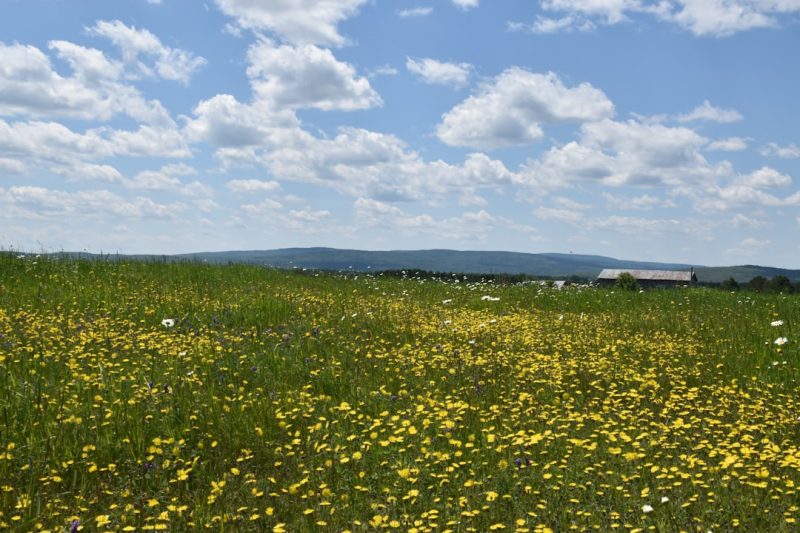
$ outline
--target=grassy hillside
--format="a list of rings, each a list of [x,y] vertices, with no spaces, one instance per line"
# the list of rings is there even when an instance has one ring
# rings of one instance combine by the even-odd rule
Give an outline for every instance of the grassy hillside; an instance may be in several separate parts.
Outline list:
[[[515,286],[290,272],[245,265],[220,266],[188,263],[34,259],[0,254],[0,530],[125,531],[211,529],[221,531],[427,531],[706,530],[796,531],[800,477],[800,368],[800,298],[732,293],[702,288],[640,292]]]

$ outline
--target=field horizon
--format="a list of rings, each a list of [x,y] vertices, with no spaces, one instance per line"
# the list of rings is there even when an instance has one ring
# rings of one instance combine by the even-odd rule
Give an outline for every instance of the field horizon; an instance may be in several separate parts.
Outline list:
[[[404,250],[364,250],[323,247],[291,247],[267,250],[238,250],[168,254],[111,254],[79,252],[52,252],[48,254],[99,259],[106,258],[118,258],[156,260],[160,259],[202,261],[218,264],[235,263],[268,265],[283,269],[301,268],[336,271],[352,270],[361,272],[414,269],[436,272],[449,272],[479,274],[523,274],[548,278],[567,278],[573,276],[592,279],[604,268],[676,270],[694,269],[700,283],[720,283],[732,277],[741,284],[757,276],[768,278],[784,276],[793,282],[800,282],[800,269],[792,269],[750,264],[723,266],[712,266],[683,263],[619,259],[605,256],[569,253],[540,253],[438,249]],[[36,253],[26,251],[27,256]]]

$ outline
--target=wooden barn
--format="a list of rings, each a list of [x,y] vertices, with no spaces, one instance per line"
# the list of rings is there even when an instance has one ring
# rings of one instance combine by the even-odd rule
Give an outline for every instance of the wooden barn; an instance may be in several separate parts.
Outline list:
[[[654,270],[632,269],[604,269],[598,276],[597,281],[600,286],[608,286],[613,285],[616,281],[618,276],[624,273],[629,273],[636,279],[642,288],[654,288],[659,287],[663,288],[690,285],[697,282],[697,278],[692,269],[688,271]]]

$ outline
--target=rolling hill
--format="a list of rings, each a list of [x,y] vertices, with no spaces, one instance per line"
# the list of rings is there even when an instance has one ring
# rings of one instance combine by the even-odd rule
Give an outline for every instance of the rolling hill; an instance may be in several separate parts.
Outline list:
[[[196,261],[216,264],[241,263],[265,265],[286,269],[300,268],[339,271],[372,272],[409,269],[444,272],[499,274],[523,274],[551,278],[566,278],[572,276],[593,279],[605,268],[632,269],[686,270],[694,268],[699,282],[718,283],[731,277],[745,283],[757,275],[769,278],[782,275],[794,282],[800,282],[800,270],[751,265],[712,267],[682,263],[665,263],[618,259],[595,255],[552,253],[529,253],[498,251],[462,251],[442,249],[419,250],[371,251],[313,247],[265,250],[205,252],[171,255],[114,255],[62,252],[53,255],[107,260],[124,259],[171,261]]]
[[[563,277],[576,276],[594,278],[605,268],[657,269],[680,270],[695,269],[699,281],[715,283],[733,277],[741,283],[759,275],[769,278],[781,274],[793,281],[800,281],[800,270],[793,270],[751,265],[723,267],[710,267],[677,263],[664,263],[617,259],[608,257],[593,255],[550,253],[529,253],[494,251],[461,251],[441,249],[425,250],[373,251],[319,248],[292,248],[258,251],[209,252],[178,255],[173,257],[183,259],[205,261],[213,263],[252,263],[269,265],[281,268],[300,268],[334,270],[373,271],[411,269],[445,272],[527,274],[545,277]]]

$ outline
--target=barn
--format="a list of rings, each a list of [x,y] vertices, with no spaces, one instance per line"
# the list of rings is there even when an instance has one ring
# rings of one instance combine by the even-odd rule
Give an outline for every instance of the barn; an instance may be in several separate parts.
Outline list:
[[[628,273],[634,277],[642,288],[671,287],[690,285],[698,281],[693,269],[686,271],[658,270],[631,269],[604,269],[598,276],[597,281],[600,286],[609,286],[614,284],[621,273]]]

